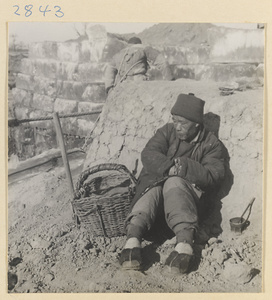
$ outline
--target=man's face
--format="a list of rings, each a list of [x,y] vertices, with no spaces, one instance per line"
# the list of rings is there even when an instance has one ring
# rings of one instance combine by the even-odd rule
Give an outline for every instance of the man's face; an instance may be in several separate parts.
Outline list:
[[[183,117],[175,115],[173,115],[172,118],[174,125],[178,138],[184,141],[189,140],[190,140],[195,137],[197,133],[199,130],[199,124],[191,121]]]

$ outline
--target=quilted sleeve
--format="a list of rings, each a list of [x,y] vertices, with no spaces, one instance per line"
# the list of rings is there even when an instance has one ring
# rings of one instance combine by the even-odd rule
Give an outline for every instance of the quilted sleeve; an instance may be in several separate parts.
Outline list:
[[[159,129],[157,131],[153,137],[149,141],[143,150],[141,156],[142,162],[144,167],[148,173],[154,174],[159,177],[166,176],[170,168],[174,165],[174,161],[167,157],[167,153],[169,146],[169,136],[167,124]]]

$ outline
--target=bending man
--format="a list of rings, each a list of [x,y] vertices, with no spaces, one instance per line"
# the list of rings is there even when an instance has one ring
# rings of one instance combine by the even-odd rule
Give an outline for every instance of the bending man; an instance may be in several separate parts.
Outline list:
[[[105,73],[105,87],[107,93],[115,86],[125,80],[138,80],[140,81],[147,80],[146,72],[150,68],[149,64],[153,65],[161,71],[164,79],[167,80],[173,80],[174,78],[168,63],[164,56],[157,50],[149,46],[144,46],[139,38],[135,37],[128,40],[129,46],[123,49],[113,57],[111,63],[108,64]]]

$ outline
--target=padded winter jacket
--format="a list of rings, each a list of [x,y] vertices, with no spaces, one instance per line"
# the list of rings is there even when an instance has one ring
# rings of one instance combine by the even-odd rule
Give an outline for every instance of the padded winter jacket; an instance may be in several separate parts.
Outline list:
[[[171,71],[168,63],[164,56],[157,50],[149,46],[145,46],[141,44],[135,44],[123,49],[113,57],[112,61],[107,66],[105,73],[105,85],[106,91],[120,82],[128,78],[132,78],[132,76],[137,76],[142,75],[144,78],[149,66],[151,64],[159,69],[162,73],[164,80],[173,80],[174,78]]]
[[[176,136],[176,132],[173,123],[169,123],[157,130],[156,134],[151,138],[143,150],[141,156],[143,168],[140,174],[136,190],[136,194],[131,205],[133,206],[139,198],[142,192],[153,183],[163,177],[168,175],[170,169],[174,164],[174,159],[180,157],[182,166],[180,176],[192,184],[194,184],[202,190],[207,191],[211,190],[224,179],[225,168],[224,165],[224,156],[223,147],[221,141],[213,134],[204,129],[202,129],[196,142],[190,143],[182,141]]]

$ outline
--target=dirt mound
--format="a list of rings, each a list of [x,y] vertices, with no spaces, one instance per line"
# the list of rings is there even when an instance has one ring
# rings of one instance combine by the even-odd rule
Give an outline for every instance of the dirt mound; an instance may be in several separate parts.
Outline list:
[[[142,42],[146,44],[157,45],[178,45],[187,46],[198,45],[208,42],[208,29],[216,27],[209,23],[161,23],[153,26],[145,30],[138,35],[142,40]]]

